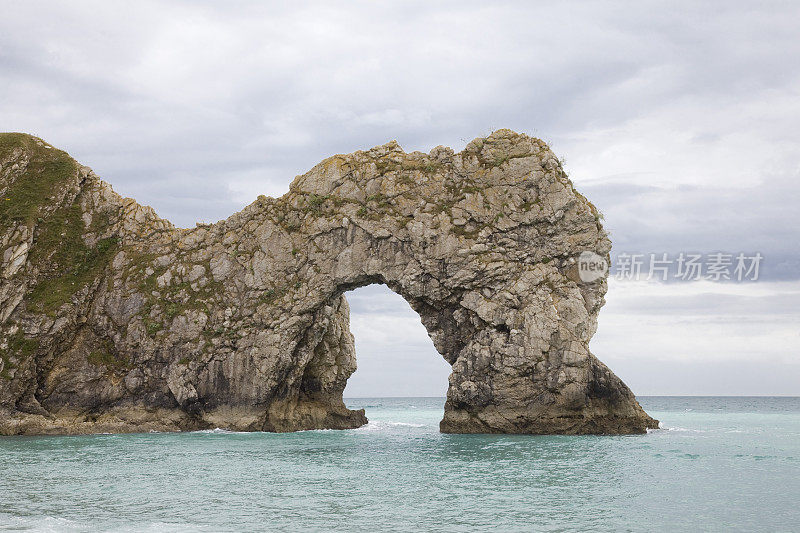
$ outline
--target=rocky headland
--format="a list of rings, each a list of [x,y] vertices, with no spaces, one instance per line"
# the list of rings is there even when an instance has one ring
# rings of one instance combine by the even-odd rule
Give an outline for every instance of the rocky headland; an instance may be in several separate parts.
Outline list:
[[[224,221],[180,229],[133,200],[119,196],[90,170],[40,139],[22,133],[0,135],[0,435],[192,430],[219,427],[237,430],[291,431],[320,428],[354,428],[366,423],[365,413],[345,408],[341,393],[357,364],[344,291],[381,282],[406,299],[420,317],[438,351],[452,366],[441,431],[455,433],[609,434],[640,433],[658,424],[642,410],[628,387],[588,351],[607,287],[605,276],[587,284],[578,277],[576,259],[586,250],[607,258],[611,245],[596,208],[575,190],[556,157],[543,141],[503,129],[469,143],[461,153],[440,146],[427,153],[405,153],[395,141],[366,151],[330,157],[293,181],[289,192],[280,198],[262,197]]]

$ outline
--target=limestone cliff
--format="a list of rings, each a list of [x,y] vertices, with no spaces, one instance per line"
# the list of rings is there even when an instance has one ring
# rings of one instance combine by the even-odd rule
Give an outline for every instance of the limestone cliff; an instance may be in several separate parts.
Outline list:
[[[177,228],[150,209],[118,195],[89,169],[37,138],[22,134],[0,134],[0,434],[18,434],[177,430],[223,427],[239,430],[289,431],[316,428],[355,428],[367,422],[363,412],[346,409],[341,394],[356,365],[344,291],[372,283],[384,283],[407,300],[419,314],[436,348],[452,366],[442,432],[568,433],[636,433],[657,425],[639,406],[630,390],[587,349],[606,290],[606,278],[584,284],[576,274],[575,258],[586,249],[607,258],[611,245],[595,208],[575,190],[555,157],[542,141],[504,129],[471,142],[460,154],[439,146],[428,153],[406,153],[394,142],[355,154],[332,156],[292,182],[289,193],[278,199],[263,197],[226,220],[190,229]]]

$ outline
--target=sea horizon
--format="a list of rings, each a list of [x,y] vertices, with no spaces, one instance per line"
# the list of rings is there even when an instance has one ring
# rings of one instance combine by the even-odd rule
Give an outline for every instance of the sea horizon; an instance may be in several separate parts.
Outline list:
[[[800,395],[767,394],[753,395],[740,395],[724,394],[720,395],[702,394],[694,394],[690,395],[684,394],[648,394],[646,395],[636,395],[637,398],[675,397],[698,398],[704,398],[717,397],[724,398],[728,397],[733,398],[800,398]],[[343,395],[344,400],[352,399],[387,398],[439,398],[446,399],[445,395],[440,396],[434,395],[424,395],[416,396],[412,395],[404,396],[400,395],[394,396],[353,396]]]

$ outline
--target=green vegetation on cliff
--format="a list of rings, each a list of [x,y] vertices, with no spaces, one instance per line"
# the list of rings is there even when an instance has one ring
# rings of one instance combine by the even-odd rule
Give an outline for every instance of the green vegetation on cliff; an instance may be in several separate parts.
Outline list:
[[[0,226],[9,227],[16,223],[26,225],[34,232],[34,244],[30,258],[40,269],[40,274],[28,301],[35,310],[51,314],[70,299],[76,292],[95,280],[113,256],[119,243],[115,236],[101,239],[89,246],[83,239],[87,229],[100,234],[110,223],[100,212],[93,215],[91,228],[86,228],[82,217],[83,212],[78,198],[70,198],[71,184],[78,171],[77,163],[65,152],[55,149],[33,136],[17,133],[0,134],[0,160],[10,162],[16,171],[0,196]]]
[[[91,351],[87,358],[88,362],[94,366],[103,367],[107,369],[118,371],[128,369],[132,366],[129,360],[124,354],[119,354],[115,355],[113,348],[109,345],[105,345],[102,349]]]
[[[85,231],[80,204],[76,203],[59,209],[40,224],[34,260],[46,260],[49,267],[31,294],[31,303],[42,312],[51,313],[70,300],[72,295],[96,279],[103,269],[111,260],[119,244],[119,239],[115,237],[101,239],[92,247],[85,243],[83,237]]]
[[[19,133],[0,134],[0,160],[8,160],[15,150],[26,150],[30,155],[24,172],[5,190],[0,198],[0,224],[6,226],[13,221],[21,221],[31,225],[36,221],[41,205],[56,192],[59,184],[63,182],[66,176],[74,175],[77,169],[75,161],[65,152],[48,147],[41,141],[32,136]]]
[[[19,360],[27,359],[39,346],[39,341],[35,339],[26,338],[20,329],[19,331],[8,339],[8,346],[7,350],[0,350],[0,359],[2,359],[3,367],[0,377],[7,380],[11,379],[10,371],[18,366],[10,359],[13,355]]]

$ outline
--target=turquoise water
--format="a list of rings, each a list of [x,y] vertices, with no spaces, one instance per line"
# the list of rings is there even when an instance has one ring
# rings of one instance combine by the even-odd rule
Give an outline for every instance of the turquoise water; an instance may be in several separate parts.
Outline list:
[[[796,531],[800,525],[800,398],[691,398],[647,397],[639,399],[650,414],[661,420],[665,429],[638,436],[612,437],[442,435],[436,430],[443,411],[443,398],[348,399],[349,407],[364,407],[372,423],[358,430],[305,432],[290,434],[251,434],[216,431],[175,434],[102,435],[73,437],[0,437],[0,529],[20,531],[238,531],[245,530],[372,531],[479,530],[518,531],[612,530],[619,531]]]

